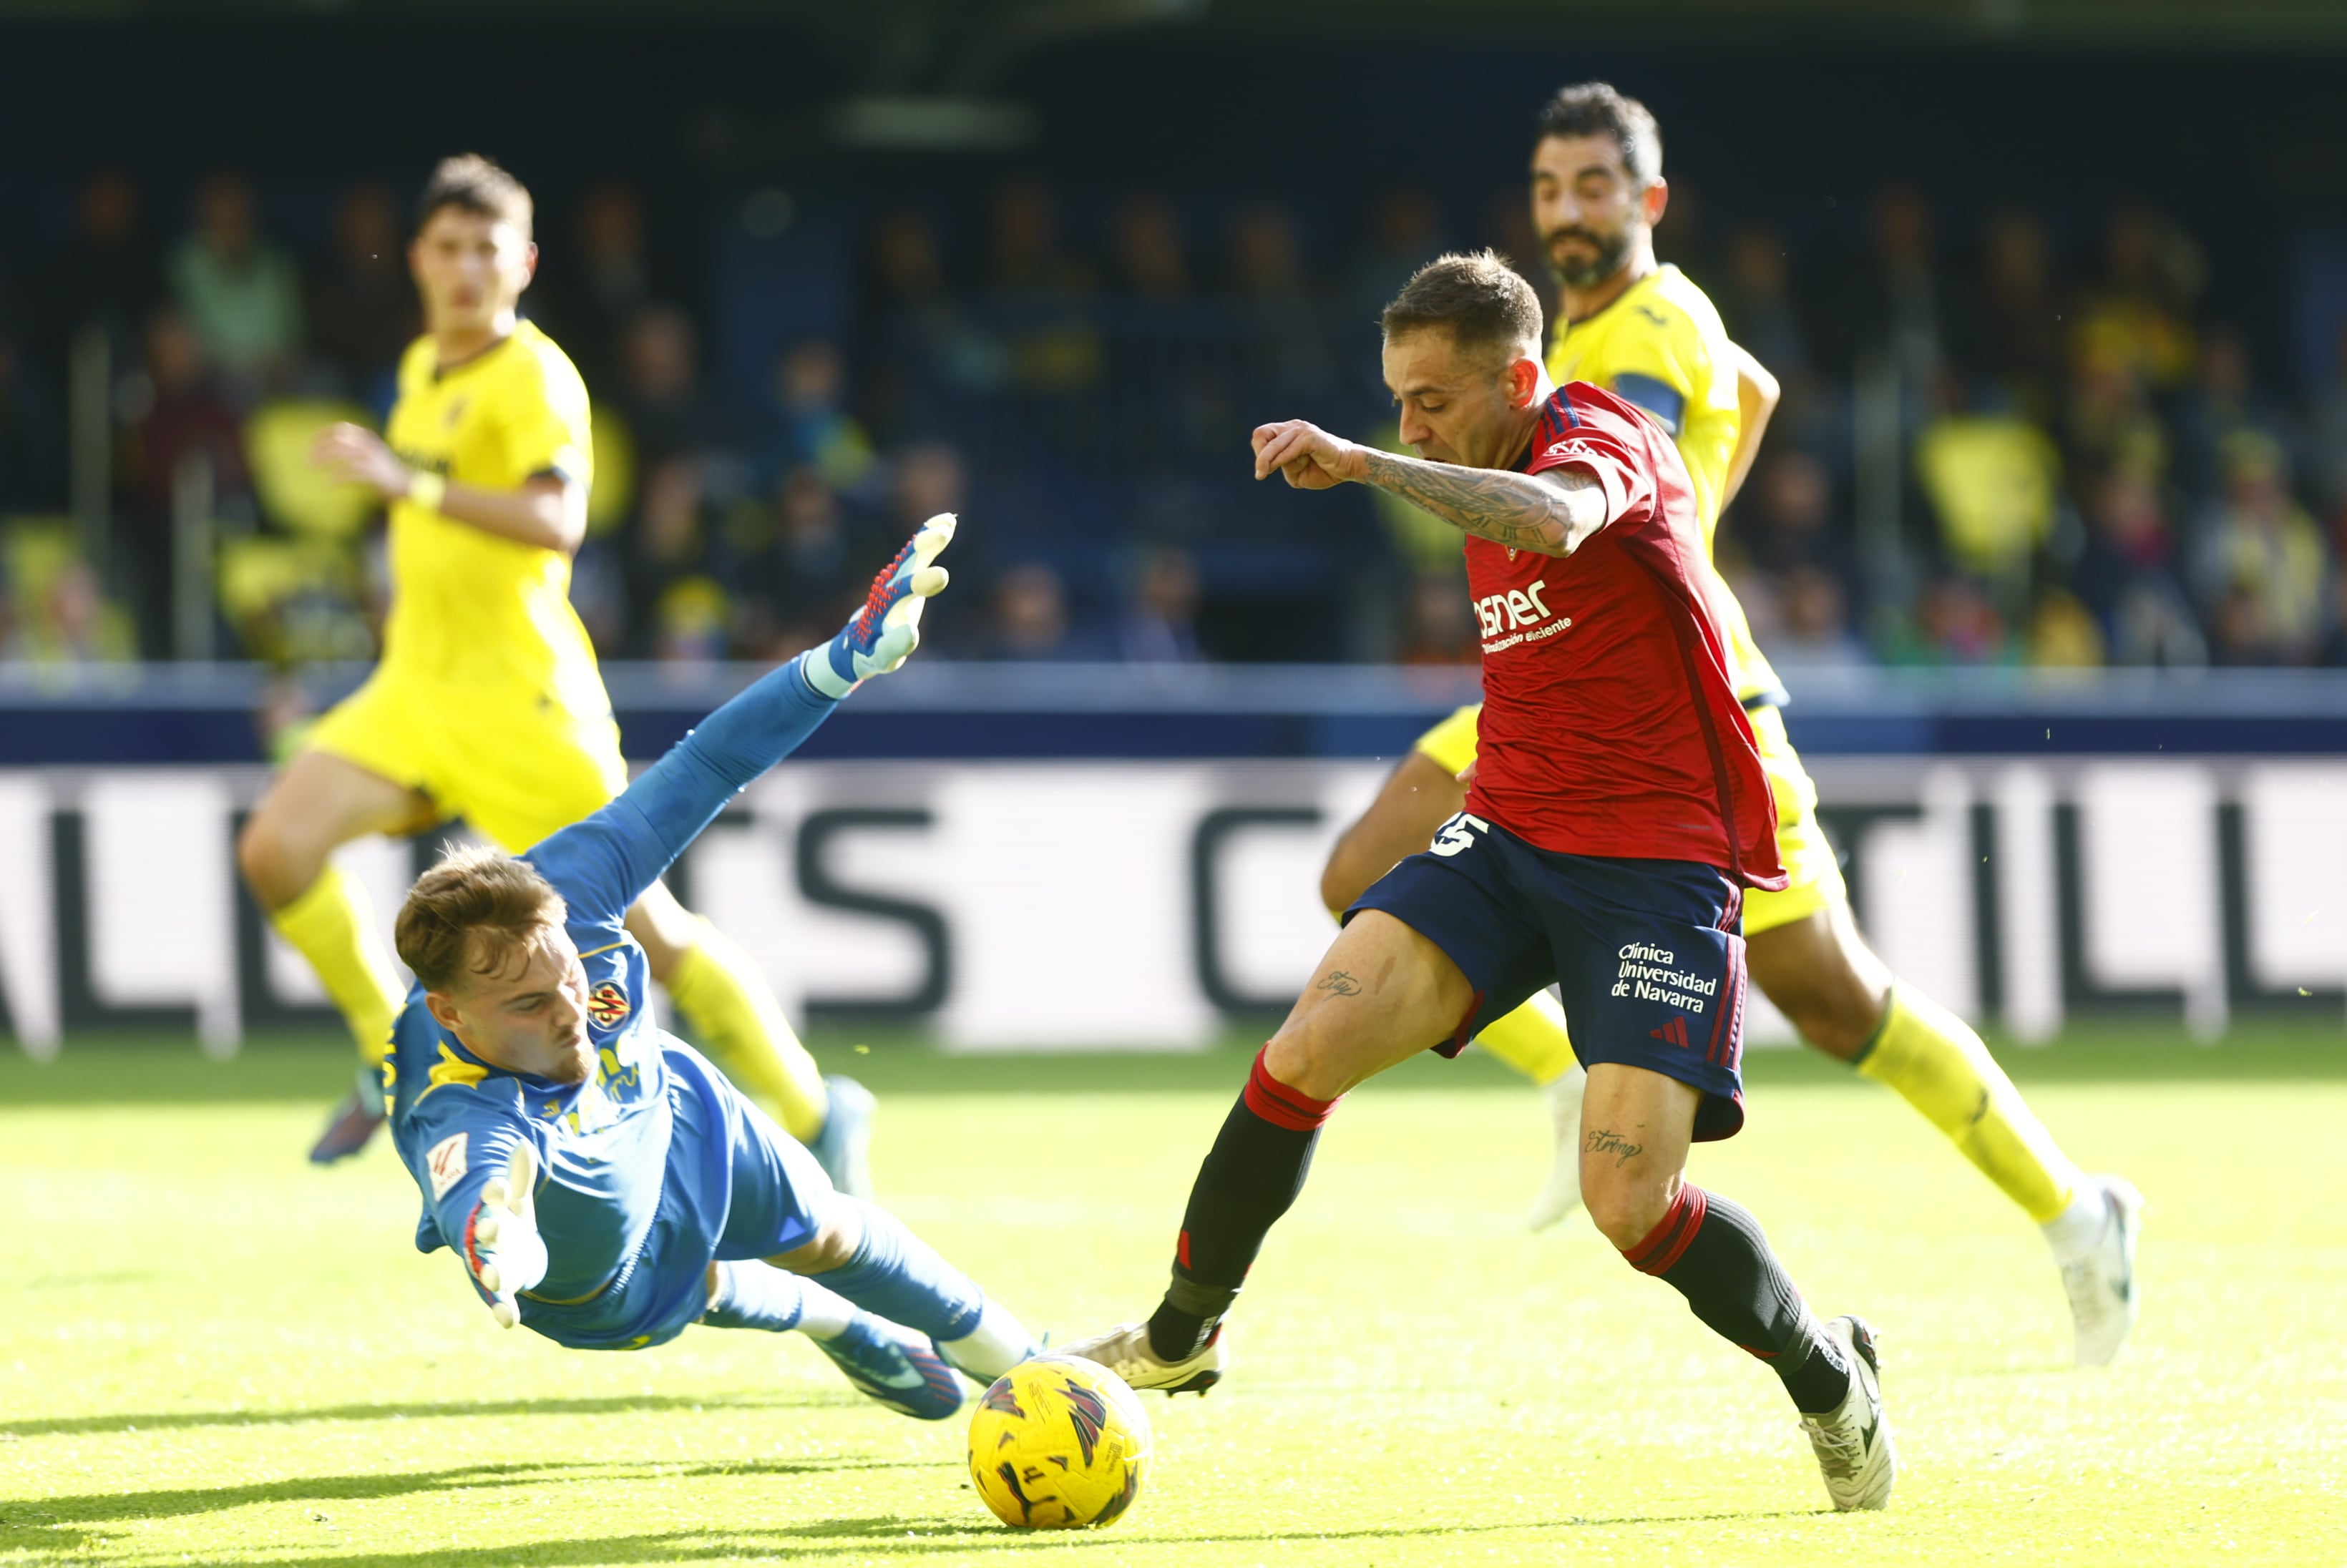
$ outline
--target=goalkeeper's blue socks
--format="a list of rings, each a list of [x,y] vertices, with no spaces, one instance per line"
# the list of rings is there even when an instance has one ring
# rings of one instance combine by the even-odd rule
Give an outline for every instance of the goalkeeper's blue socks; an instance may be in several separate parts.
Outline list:
[[[948,1358],[973,1375],[988,1381],[1038,1350],[1020,1322],[896,1218],[876,1206],[842,1197],[856,1206],[863,1221],[863,1237],[848,1263],[816,1277],[824,1287],[868,1311],[931,1337]]]

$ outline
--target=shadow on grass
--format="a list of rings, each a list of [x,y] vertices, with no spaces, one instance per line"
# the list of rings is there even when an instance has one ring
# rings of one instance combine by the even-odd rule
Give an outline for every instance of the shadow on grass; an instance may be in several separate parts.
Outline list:
[[[380,1403],[248,1410],[196,1410],[67,1417],[5,1421],[0,1429],[19,1437],[227,1427],[291,1425],[314,1422],[529,1416],[583,1416],[676,1411],[850,1408],[866,1402],[846,1390],[835,1394],[812,1392],[751,1396],[651,1395],[462,1401]]]
[[[216,1512],[258,1503],[364,1502],[430,1493],[536,1485],[595,1484],[658,1480],[663,1481],[722,1476],[777,1476],[894,1470],[958,1469],[949,1461],[887,1460],[846,1456],[832,1459],[733,1461],[672,1464],[602,1461],[487,1463],[431,1471],[395,1471],[307,1477],[220,1487],[56,1496],[6,1506],[10,1529],[40,1528],[27,1522],[40,1517],[54,1520],[53,1532],[99,1523],[176,1518]]]
[[[1582,1516],[1534,1521],[1442,1523],[1403,1528],[1141,1535],[1120,1532],[1020,1532],[972,1526],[963,1522],[884,1516],[816,1521],[791,1526],[565,1539],[526,1543],[297,1558],[305,1568],[501,1568],[510,1564],[538,1564],[549,1568],[607,1563],[676,1563],[759,1557],[867,1560],[880,1550],[910,1556],[1087,1548],[1122,1555],[1140,1549],[1385,1541],[1712,1522],[1751,1522],[1829,1517],[1829,1508],[1683,1514]]]

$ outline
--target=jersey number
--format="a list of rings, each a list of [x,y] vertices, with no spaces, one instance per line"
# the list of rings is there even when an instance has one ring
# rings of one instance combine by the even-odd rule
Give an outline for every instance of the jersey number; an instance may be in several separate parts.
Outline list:
[[[1483,820],[1461,811],[1450,819],[1439,830],[1430,846],[1430,852],[1444,857],[1453,856],[1471,847],[1474,841],[1472,834],[1487,830],[1489,825]]]

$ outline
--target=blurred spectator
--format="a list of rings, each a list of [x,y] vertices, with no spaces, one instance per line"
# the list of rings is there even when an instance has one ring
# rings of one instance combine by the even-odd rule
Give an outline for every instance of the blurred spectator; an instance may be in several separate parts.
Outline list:
[[[1807,369],[1809,356],[1800,321],[1793,302],[1786,243],[1774,229],[1748,226],[1734,233],[1727,241],[1723,285],[1716,297],[1732,337],[1781,380]]]
[[[2027,662],[2034,667],[2046,668],[2087,668],[2100,667],[2105,661],[2105,639],[2096,619],[2075,596],[2057,586],[2043,590],[2032,606],[2024,636]]]
[[[2171,448],[2168,433],[2153,408],[2147,384],[2125,353],[2113,344],[2088,342],[2078,346],[2069,383],[2065,435],[2073,456],[2085,466],[2099,469],[2123,468],[2155,483],[2164,478],[2168,469]]]
[[[241,176],[222,172],[206,179],[196,193],[194,228],[173,249],[167,274],[175,298],[234,399],[242,405],[287,378],[302,335],[300,276],[291,258],[261,236],[253,192]]]
[[[1071,293],[1087,291],[1093,282],[1090,268],[1081,260],[1061,250],[1057,206],[1049,189],[1039,179],[1019,178],[1006,183],[997,190],[989,215],[988,282],[994,290],[1014,293]]]
[[[1367,246],[1353,264],[1346,292],[1347,308],[1362,323],[1377,321],[1384,307],[1419,269],[1443,252],[1440,209],[1429,193],[1416,188],[1399,188],[1386,192],[1376,200],[1371,213]]]
[[[1863,346],[1887,353],[1910,395],[1936,385],[1944,361],[1946,292],[1936,260],[1933,218],[1928,200],[1917,187],[1902,181],[1887,184],[1878,194],[1871,212],[1871,261],[1857,302],[1863,318]]]
[[[843,491],[855,489],[868,475],[875,463],[871,443],[861,424],[845,411],[845,365],[837,346],[825,339],[808,339],[790,347],[776,361],[762,468],[768,475],[780,475],[803,465],[812,465],[829,486]]]
[[[621,342],[629,328],[655,300],[648,245],[648,226],[642,196],[633,185],[613,179],[592,187],[578,203],[571,249],[549,247],[541,284],[535,290],[554,335],[578,366],[593,394],[603,395],[621,378]]]
[[[51,382],[36,373],[5,324],[0,322],[0,518],[14,514],[64,511],[67,502],[66,427]]]
[[[1481,651],[1471,604],[1463,579],[1451,575],[1422,576],[1412,578],[1403,605],[1403,619],[1396,661],[1406,665],[1472,665],[1480,662]]]
[[[423,329],[416,292],[408,272],[398,200],[381,181],[365,181],[349,188],[336,209],[332,251],[311,279],[308,316],[313,348],[334,371],[343,389],[380,410],[386,408],[395,389],[392,383],[401,353]]]
[[[2314,403],[2309,424],[2308,443],[2317,498],[2325,514],[2335,555],[2347,555],[2347,322],[2342,322],[2336,335],[2332,379]]]
[[[1939,522],[1941,545],[1949,558],[1970,572],[2009,581],[2025,570],[2030,555],[2051,534],[2062,465],[2059,452],[2038,427],[2014,415],[1950,411],[1933,419],[1916,442],[1915,465]],[[1956,401],[1952,384],[1944,401]]]
[[[1293,297],[1304,290],[1304,277],[1295,224],[1287,212],[1280,207],[1265,201],[1244,208],[1232,221],[1227,236],[1226,280],[1231,291],[1250,299],[1273,300]]]
[[[1124,661],[1135,663],[1183,663],[1197,661],[1201,657],[1196,634],[1196,619],[1200,597],[1199,574],[1194,560],[1182,550],[1161,547],[1149,550],[1142,557],[1116,636],[1119,655]]]
[[[1162,197],[1150,192],[1128,196],[1118,207],[1112,225],[1112,249],[1116,285],[1122,292],[1143,300],[1165,300],[1180,299],[1189,292],[1189,273],[1181,226],[1172,206]]]
[[[77,665],[122,662],[138,657],[138,649],[122,614],[106,600],[96,571],[87,563],[76,558],[63,563],[47,585],[37,620],[20,628],[15,657],[40,664]]]
[[[1835,525],[1833,477],[1822,461],[1798,448],[1773,451],[1764,457],[1734,509],[1732,533],[1738,544],[1758,567],[1782,575],[1806,565],[1823,569],[1848,582],[1854,576],[1849,541]]]
[[[1779,673],[1791,677],[1802,670],[1856,667],[1873,662],[1864,644],[1850,628],[1844,585],[1837,575],[1819,566],[1803,565],[1784,575],[1778,596],[1778,630],[1764,643],[1764,652]]]
[[[896,542],[879,540],[871,529],[852,524],[839,497],[816,468],[800,465],[784,474],[777,487],[775,505],[777,523],[774,541],[749,564],[746,575],[751,590],[741,631],[743,651],[754,658],[781,657],[826,638],[859,600],[877,565]]]
[[[655,304],[639,312],[629,323],[623,346],[623,379],[618,396],[611,399],[632,433],[641,462],[648,467],[666,460],[732,448],[735,431],[723,404],[700,380],[695,331],[689,318],[677,307]]]
[[[2224,452],[2225,489],[2212,514],[2200,524],[2193,565],[2194,583],[2209,613],[2212,652],[2225,663],[2300,663],[2311,658],[2321,637],[2328,565],[2321,532],[2289,492],[2284,457],[2279,447],[2263,436],[2243,432],[2228,439]]]
[[[696,464],[687,459],[671,457],[646,469],[637,521],[628,538],[626,580],[631,640],[637,656],[664,658],[723,657],[728,616],[722,582],[729,575],[717,559],[704,512],[704,494]]]
[[[2017,654],[2001,615],[1977,585],[1960,575],[1945,575],[1930,581],[1917,602],[1909,624],[1894,640],[1889,654],[1892,663],[1925,666],[1979,666],[2012,663]]]
[[[2286,454],[2296,449],[2291,420],[2275,401],[2263,395],[2254,384],[2250,350],[2239,332],[2227,326],[2211,328],[2202,343],[2197,383],[2181,397],[2176,433],[2180,482],[2195,495],[2213,494],[2223,484],[2224,451],[2233,437],[2246,435],[2260,436]]]
[[[141,228],[138,188],[127,173],[110,168],[90,176],[77,199],[72,234],[40,294],[49,338],[42,346],[42,356],[62,367],[67,343],[81,327],[96,324],[106,331],[115,351],[117,366],[136,358],[147,318],[162,295],[162,281],[157,256]]]
[[[2052,415],[2062,363],[2061,309],[2055,292],[2045,229],[2034,213],[2009,208],[1992,216],[1983,232],[1982,265],[1973,307],[1971,357],[1977,368],[1996,380],[2016,410],[2041,423]]]
[[[250,479],[246,470],[242,426],[210,363],[204,342],[180,311],[165,305],[152,313],[146,331],[146,406],[135,427],[131,455],[136,479],[136,503],[126,521],[128,550],[123,553],[138,626],[149,657],[168,657],[171,652],[175,537],[173,520],[175,488],[183,465],[197,457],[208,462],[215,516],[249,507]]]
[[[899,432],[910,417],[920,379],[950,336],[952,312],[946,292],[946,279],[934,229],[920,210],[906,208],[888,214],[875,227],[865,251],[859,286],[855,350],[859,408],[869,426],[885,439]]]
[[[2198,356],[2188,311],[2205,284],[2205,262],[2197,246],[2158,213],[2137,205],[2114,212],[2106,229],[2102,279],[2088,293],[2073,334],[2073,354],[2082,358],[2108,356],[2127,374],[2159,392],[2180,389],[2192,376]]]
[[[992,596],[993,620],[980,655],[993,660],[1037,662],[1081,660],[1101,657],[1104,651],[1074,631],[1064,581],[1056,568],[1038,561],[1011,566],[997,578]]]

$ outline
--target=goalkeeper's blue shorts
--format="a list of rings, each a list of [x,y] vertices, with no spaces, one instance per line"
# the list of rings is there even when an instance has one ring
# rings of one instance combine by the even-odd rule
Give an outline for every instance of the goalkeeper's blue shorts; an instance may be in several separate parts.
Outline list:
[[[814,1156],[737,1090],[696,1051],[671,1038],[664,1049],[674,1120],[659,1208],[641,1248],[600,1289],[573,1301],[548,1301],[525,1292],[519,1299],[521,1323],[567,1347],[589,1349],[636,1349],[664,1343],[702,1317],[708,1306],[708,1273],[712,1262],[768,1257],[795,1250],[813,1241],[836,1194]]]

